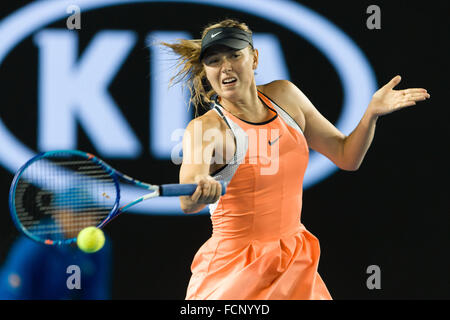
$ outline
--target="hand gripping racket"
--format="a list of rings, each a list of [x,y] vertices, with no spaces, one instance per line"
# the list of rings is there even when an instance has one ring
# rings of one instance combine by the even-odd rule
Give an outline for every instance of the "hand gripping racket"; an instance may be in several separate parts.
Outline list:
[[[194,194],[198,184],[173,184],[153,185],[139,181],[121,173],[91,154],[76,150],[60,150],[40,153],[31,159],[20,168],[14,178],[10,189],[9,198],[10,213],[17,228],[31,239],[50,245],[57,245],[74,243],[80,230],[90,226],[102,227],[123,212],[142,201],[160,196],[188,196]],[[126,182],[150,191],[150,192],[124,205],[120,205],[120,179]],[[222,187],[222,195],[225,194],[226,184],[220,180]]]

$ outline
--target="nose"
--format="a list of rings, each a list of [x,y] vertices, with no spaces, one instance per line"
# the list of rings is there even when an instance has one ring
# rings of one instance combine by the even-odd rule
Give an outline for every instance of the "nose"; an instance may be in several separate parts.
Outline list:
[[[232,68],[231,61],[225,57],[224,57],[222,61],[221,67],[222,71],[223,72],[227,72],[232,70]]]

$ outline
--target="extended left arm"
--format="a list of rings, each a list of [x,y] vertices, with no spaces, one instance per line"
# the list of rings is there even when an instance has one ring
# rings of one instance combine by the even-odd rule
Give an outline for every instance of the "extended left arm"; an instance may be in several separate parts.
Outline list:
[[[375,133],[376,123],[378,116],[376,116],[367,109],[363,117],[353,132],[344,139],[343,144],[343,163],[345,163],[345,167],[350,171],[358,170],[372,142]]]
[[[411,106],[416,104],[416,102],[430,98],[430,96],[425,89],[419,88],[400,90],[392,90],[401,80],[401,76],[397,76],[375,93],[363,117],[358,125],[352,133],[344,139],[343,145],[343,161],[347,167],[357,170],[360,166],[364,158],[366,153],[370,146],[374,136],[376,124],[378,117],[396,111],[405,107]]]
[[[378,117],[395,111],[405,107],[415,105],[417,101],[424,100],[431,97],[426,90],[419,88],[399,90],[392,90],[401,80],[401,76],[396,76],[388,83],[377,91],[373,96],[365,113],[358,125],[351,134],[347,136],[341,132],[320,113],[303,93],[303,92],[292,83],[286,80],[279,80],[276,84],[281,93],[279,97],[284,99],[281,105],[294,106],[290,111],[295,120],[299,113],[304,115],[306,123],[304,133],[310,148],[324,155],[342,170],[353,171],[358,170],[372,142]]]

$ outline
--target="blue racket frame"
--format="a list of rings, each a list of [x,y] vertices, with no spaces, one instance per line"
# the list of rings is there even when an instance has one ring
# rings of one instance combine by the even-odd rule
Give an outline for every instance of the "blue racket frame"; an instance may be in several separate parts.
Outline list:
[[[9,207],[13,222],[18,229],[32,240],[50,245],[67,245],[75,242],[77,238],[73,238],[64,240],[58,240],[42,239],[32,234],[21,224],[16,211],[15,200],[15,194],[18,182],[22,175],[29,166],[38,160],[60,153],[72,154],[93,161],[105,169],[112,178],[114,182],[116,193],[116,199],[112,209],[106,219],[110,217],[111,213],[117,212],[120,201],[120,189],[117,175],[111,167],[93,155],[89,153],[77,150],[54,150],[56,151],[41,152],[26,162],[17,172],[14,177],[10,188],[9,197]]]
[[[92,161],[101,166],[113,179],[116,191],[116,199],[112,209],[106,218],[99,224],[95,227],[101,228],[120,214],[136,204],[150,198],[161,196],[183,196],[192,195],[197,188],[197,184],[173,184],[153,185],[145,183],[130,177],[114,169],[96,156],[89,153],[77,150],[57,150],[53,151],[41,152],[26,162],[17,172],[14,177],[10,188],[9,197],[9,206],[12,219],[16,227],[20,231],[32,240],[50,245],[67,245],[75,242],[76,238],[61,240],[45,240],[35,236],[31,233],[21,224],[16,211],[15,200],[15,194],[18,182],[25,170],[33,163],[41,159],[60,153],[72,154]],[[148,190],[151,192],[119,208],[121,195],[119,181],[120,179]],[[219,181],[222,186],[222,195],[225,194],[227,184],[223,181]]]

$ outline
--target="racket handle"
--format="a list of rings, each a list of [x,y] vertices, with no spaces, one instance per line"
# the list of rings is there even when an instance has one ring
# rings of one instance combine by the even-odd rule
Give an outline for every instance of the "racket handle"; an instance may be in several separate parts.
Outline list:
[[[195,191],[197,187],[197,184],[165,184],[160,186],[160,196],[187,196],[192,195]],[[224,195],[226,191],[226,187],[227,183],[223,181],[218,181],[221,183],[222,187],[222,193],[220,194]]]

